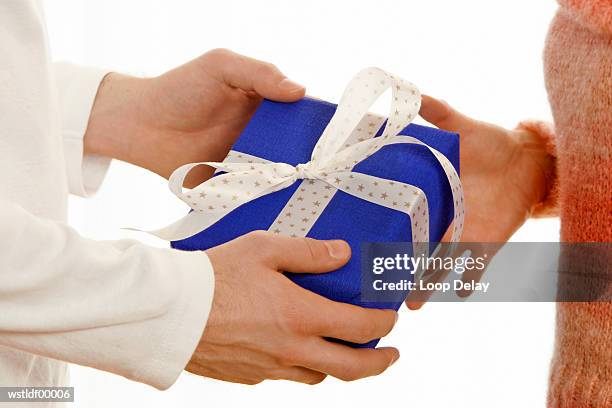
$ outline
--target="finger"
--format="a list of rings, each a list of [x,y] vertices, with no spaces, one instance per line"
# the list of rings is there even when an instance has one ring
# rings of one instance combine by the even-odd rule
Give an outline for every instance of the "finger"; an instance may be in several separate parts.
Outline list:
[[[303,364],[305,367],[328,374],[345,381],[351,381],[380,374],[399,359],[399,351],[391,347],[383,347],[376,349],[358,349],[320,339],[316,339],[311,344],[302,354],[304,359]]]
[[[263,377],[236,373],[228,374],[228,370],[225,370],[210,366],[206,367],[194,361],[190,361],[185,370],[190,373],[201,377],[210,378],[227,382],[238,383],[248,385],[255,385],[261,383],[264,379]]]
[[[429,268],[418,278],[423,282],[423,286],[417,282],[417,288],[409,293],[405,302],[406,306],[411,310],[418,310],[429,300],[435,291],[432,289],[419,289],[422,287],[427,287],[429,284],[434,283],[444,282],[451,271],[445,269],[437,270],[433,268]],[[439,251],[443,248],[441,243],[432,254],[431,257],[438,257],[442,258],[449,257],[453,257],[457,255],[455,251],[451,251],[451,247],[446,247],[445,252],[447,253],[440,254]],[[442,239],[442,242],[448,242],[450,227],[449,229]],[[415,279],[417,278],[415,274]]]
[[[393,310],[373,309],[365,308],[345,303],[337,302],[315,295],[319,299],[311,302],[314,310],[309,315],[312,319],[309,328],[312,334],[346,341],[359,344],[364,344],[383,337],[390,333],[398,319],[398,313]]]
[[[319,273],[328,272],[339,268],[349,261],[351,254],[351,247],[343,240],[317,240],[310,238],[295,238],[267,232],[257,232],[254,238],[256,250],[263,262],[279,271],[301,273]]]
[[[427,95],[422,95],[421,107],[419,112],[420,116],[430,123],[442,129],[461,133],[473,126],[475,121],[452,108],[449,104],[444,101],[437,99]]]
[[[477,244],[470,244],[470,257],[474,259],[480,259],[484,266],[483,268],[473,268],[465,271],[462,275],[462,283],[470,283],[470,287],[473,288],[475,283],[480,282],[482,277],[487,270],[490,263],[493,259],[498,249],[495,245]],[[462,285],[462,288],[456,292],[459,297],[465,298],[469,296],[473,293],[473,289],[464,289],[465,285]]]
[[[436,290],[432,289],[417,289],[411,292],[410,292],[405,302],[406,306],[411,310],[418,310],[426,303],[427,303]],[[439,283],[445,281],[450,272],[443,269],[441,270],[431,270],[427,271],[425,276],[422,279],[424,288],[431,284]]]
[[[326,374],[306,368],[300,367],[288,367],[290,368],[284,369],[277,374],[272,377],[272,379],[281,380],[287,380],[311,385],[315,385],[321,383],[327,376]]]
[[[282,102],[291,102],[301,99],[305,94],[305,87],[287,78],[277,67],[272,64],[241,55],[225,49],[216,49],[205,54],[202,59],[208,73],[228,85],[242,90],[248,93],[254,92],[261,97]]]

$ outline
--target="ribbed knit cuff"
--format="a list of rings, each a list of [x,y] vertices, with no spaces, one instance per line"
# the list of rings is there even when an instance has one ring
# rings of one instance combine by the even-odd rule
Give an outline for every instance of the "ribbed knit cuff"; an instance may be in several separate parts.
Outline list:
[[[555,159],[554,171],[547,178],[547,191],[543,200],[535,205],[532,209],[532,217],[538,218],[541,217],[550,217],[558,215],[559,187],[557,166]],[[546,122],[533,120],[527,120],[519,123],[516,129],[523,129],[531,132],[539,137],[544,145],[548,154],[555,158],[557,157],[556,148],[556,144],[554,128],[552,124]]]

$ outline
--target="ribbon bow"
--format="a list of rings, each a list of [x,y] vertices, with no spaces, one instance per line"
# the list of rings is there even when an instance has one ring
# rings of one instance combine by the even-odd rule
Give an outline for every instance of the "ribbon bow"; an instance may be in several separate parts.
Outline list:
[[[186,164],[176,169],[170,177],[169,184],[171,191],[194,210],[177,222],[151,233],[165,240],[180,240],[191,236],[207,228],[238,207],[257,198],[291,186],[298,180],[309,180],[305,187],[297,190],[277,219],[270,228],[273,232],[305,236],[335,192],[339,190],[357,197],[407,214],[410,218],[413,243],[425,243],[429,241],[429,219],[427,198],[422,190],[415,186],[351,171],[353,167],[386,145],[408,143],[426,146],[439,161],[450,182],[455,208],[455,216],[453,224],[452,241],[458,241],[463,227],[463,194],[458,175],[452,165],[444,155],[413,137],[397,135],[416,117],[420,107],[421,96],[417,87],[378,68],[367,68],[358,73],[348,84],[333,117],[323,132],[313,150],[310,161],[295,166],[285,163],[276,163],[238,152],[231,152],[224,162],[206,162]],[[373,137],[378,128],[373,122],[367,123],[369,109],[380,96],[390,87],[392,91],[390,112],[381,136]],[[187,192],[183,191],[183,181],[190,170],[199,165],[211,166],[222,172]],[[324,192],[313,204],[315,208],[302,218],[297,220],[291,210],[307,189]],[[368,126],[371,130],[366,136],[361,126]]]

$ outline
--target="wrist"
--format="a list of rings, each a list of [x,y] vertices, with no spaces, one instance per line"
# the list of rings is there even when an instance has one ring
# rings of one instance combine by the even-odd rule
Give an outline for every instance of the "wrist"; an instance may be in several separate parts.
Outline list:
[[[551,153],[546,141],[539,134],[526,127],[520,126],[516,129],[511,131],[511,136],[518,146],[518,150],[521,158],[526,164],[521,167],[526,169],[530,174],[529,180],[531,181],[532,189],[530,204],[531,211],[545,201],[553,187],[556,175],[555,166],[556,159]]]
[[[104,77],[99,86],[90,115],[88,124],[84,139],[84,150],[86,154],[92,154],[117,159],[128,162],[132,162],[133,151],[134,147],[133,139],[138,132],[140,127],[139,100],[143,93],[145,79],[133,77],[117,73],[110,73]]]

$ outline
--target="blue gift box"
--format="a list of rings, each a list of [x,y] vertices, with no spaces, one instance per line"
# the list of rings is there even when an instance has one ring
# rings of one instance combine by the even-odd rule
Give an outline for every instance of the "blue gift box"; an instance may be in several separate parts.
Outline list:
[[[361,245],[368,242],[407,242],[411,240],[411,225],[407,214],[362,200],[338,190],[307,236],[319,239],[344,239],[352,248],[353,258],[339,270],[324,274],[301,274],[287,273],[288,277],[300,286],[333,300],[362,306],[398,310],[406,296],[407,292],[397,292],[397,298],[386,297],[384,302],[367,302],[362,298]],[[315,145],[336,110],[336,104],[305,98],[295,103],[281,103],[264,100],[233,147],[234,151],[245,153],[275,162],[283,162],[293,165],[308,162]],[[412,144],[397,144],[384,147],[354,167],[353,171],[417,186],[426,194],[429,206],[430,226],[430,242],[439,241],[453,219],[454,211],[451,190],[445,174],[436,158],[423,146]],[[290,187],[256,199],[236,209],[206,230],[186,239],[172,242],[172,247],[183,250],[204,250],[224,243],[254,230],[267,230],[301,183],[299,181]],[[400,134],[414,137],[434,148],[446,156],[455,168],[459,172],[459,138],[457,134],[410,123]],[[374,347],[377,342],[372,342],[362,347]]]

